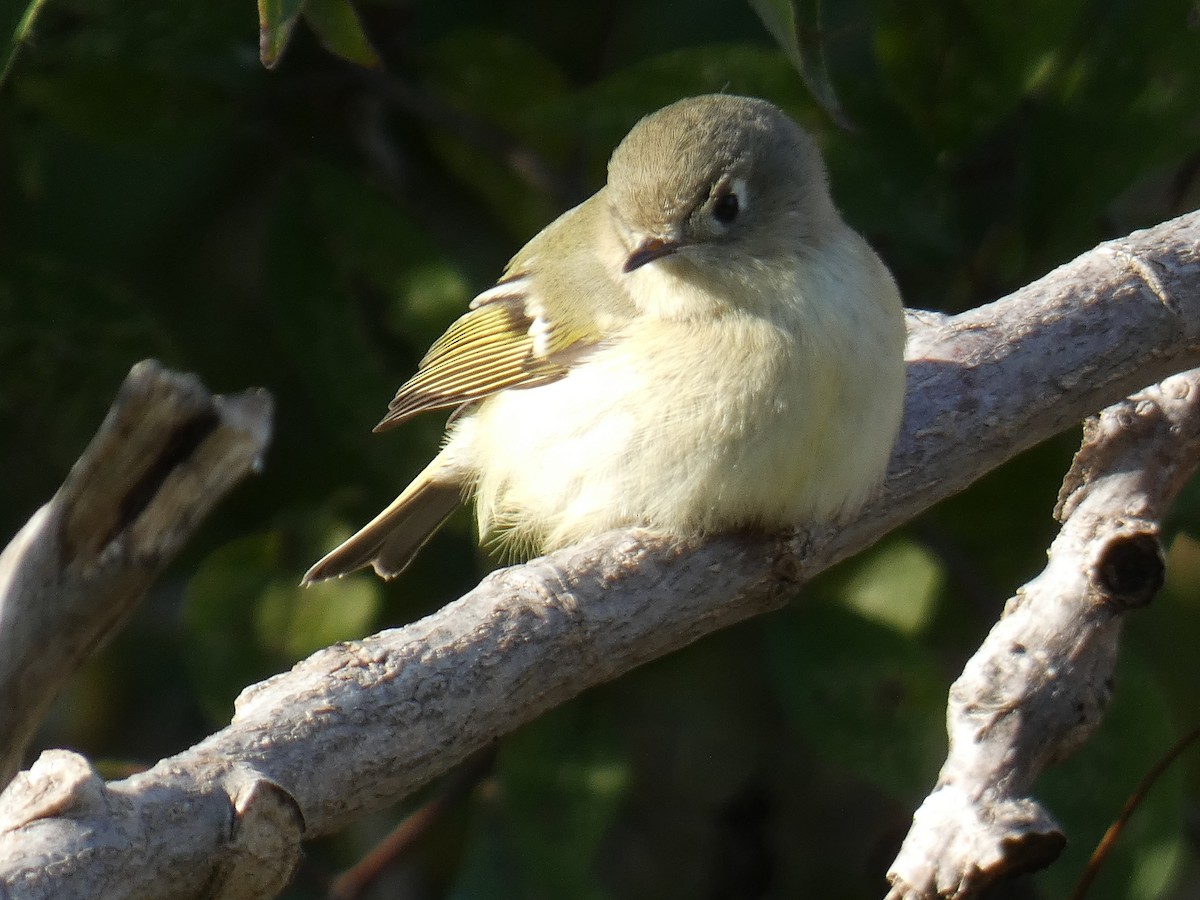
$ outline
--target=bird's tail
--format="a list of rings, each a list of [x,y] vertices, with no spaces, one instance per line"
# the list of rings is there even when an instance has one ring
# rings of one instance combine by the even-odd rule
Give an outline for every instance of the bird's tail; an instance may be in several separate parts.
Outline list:
[[[380,578],[391,579],[399,575],[438,528],[462,501],[463,483],[436,457],[394,501],[369,523],[311,567],[302,579],[302,584],[306,585],[349,573],[371,564]]]

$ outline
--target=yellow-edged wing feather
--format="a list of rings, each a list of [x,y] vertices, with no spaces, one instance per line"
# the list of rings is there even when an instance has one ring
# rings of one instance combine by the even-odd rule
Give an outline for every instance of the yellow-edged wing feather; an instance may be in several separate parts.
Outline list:
[[[424,356],[415,375],[400,388],[375,431],[384,430],[422,412],[457,407],[483,399],[502,390],[535,386],[561,378],[587,348],[604,339],[613,321],[631,314],[622,294],[598,258],[593,241],[597,216],[604,214],[602,192],[562,216],[539,234],[511,261],[502,280],[472,301],[471,310],[453,323]],[[570,297],[573,302],[556,304],[553,314],[546,311],[543,296]],[[598,309],[597,296],[608,298],[602,316]]]
[[[535,352],[535,340],[530,331],[535,320],[526,311],[521,297],[492,300],[460,317],[430,349],[419,365],[417,373],[402,386],[389,406],[389,412],[374,430],[381,431],[422,412],[460,406],[508,388],[532,386],[562,377],[568,369]]]

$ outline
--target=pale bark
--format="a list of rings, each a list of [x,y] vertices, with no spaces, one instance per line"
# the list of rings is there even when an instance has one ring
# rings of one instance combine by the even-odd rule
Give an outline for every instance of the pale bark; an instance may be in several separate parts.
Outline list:
[[[0,556],[0,787],[19,769],[24,751],[61,687],[105,639],[120,627],[164,565],[177,553],[212,506],[257,464],[264,452],[270,431],[271,401],[264,391],[255,391],[234,397],[213,397],[195,377],[166,372],[155,362],[136,365],[123,384],[104,422],[57,494],[33,516]]]
[[[230,726],[132,779],[105,784],[74,754],[49,754],[0,798],[0,885],[21,884],[21,897],[238,897],[282,883],[296,858],[298,839],[329,832],[416,789],[475,750],[569,697],[736,621],[784,605],[800,584],[1016,454],[1139,388],[1200,364],[1200,214],[1192,214],[1099,247],[1004,300],[955,317],[916,315],[910,321],[908,406],[885,491],[855,522],[841,529],[778,535],[743,534],[685,543],[669,543],[637,529],[613,532],[548,557],[494,573],[467,595],[416,624],[322,650],[286,673],[243,691]]]
[[[1047,567],[1008,601],[1004,614],[951,688],[948,719],[951,747],[933,792],[924,801],[888,877],[894,885],[888,900],[974,897],[1008,874],[1042,866],[1056,859],[1066,840],[1050,814],[1030,796],[1036,778],[1049,765],[1070,755],[1095,732],[1111,697],[1123,614],[1149,603],[1163,582],[1163,558],[1159,539],[1162,518],[1200,460],[1200,370],[1191,370],[1144,390],[1087,420],[1083,444],[1067,477],[1056,513],[1063,526],[1049,550]]]

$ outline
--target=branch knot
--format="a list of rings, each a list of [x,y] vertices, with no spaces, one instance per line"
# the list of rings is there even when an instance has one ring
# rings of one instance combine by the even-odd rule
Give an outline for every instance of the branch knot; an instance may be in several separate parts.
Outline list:
[[[1147,606],[1164,584],[1165,562],[1160,541],[1155,533],[1140,530],[1116,535],[1102,547],[1093,568],[1093,579],[1104,601],[1124,610]]]

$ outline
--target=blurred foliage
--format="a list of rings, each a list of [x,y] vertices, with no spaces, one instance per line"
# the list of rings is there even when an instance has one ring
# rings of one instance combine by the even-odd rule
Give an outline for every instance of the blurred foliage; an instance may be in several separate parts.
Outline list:
[[[436,449],[442,423],[433,416],[379,438],[368,432],[424,349],[537,229],[602,183],[607,154],[638,117],[683,95],[720,90],[768,96],[813,129],[827,152],[838,203],[891,264],[910,305],[955,311],[994,299],[1101,241],[1195,208],[1200,194],[1200,10],[1192,0],[1048,0],[1002,5],[974,0],[725,3],[363,0],[261,0],[262,48],[250,0],[204,6],[169,0],[41,0],[0,13],[8,40],[0,119],[0,522],[10,534],[58,487],[132,363],[149,356],[200,374],[217,391],[265,384],[278,398],[278,428],[265,472],[226,502],[131,624],[75,681],[44,728],[40,746],[72,746],[108,760],[112,771],[179,750],[225,722],[237,691],[329,642],[415,619],[471,587],[486,568],[465,515],[454,518],[400,581],[386,586],[365,575],[305,592],[294,587],[305,566],[386,503]],[[1021,457],[822,580],[786,611],[727,631],[577,699],[503,741],[494,770],[394,868],[370,896],[425,898],[881,897],[885,870],[942,758],[944,692],[1013,589],[1038,570],[1054,527],[1049,514],[1077,436],[1066,435]],[[1006,897],[1061,898],[1135,782],[1193,722],[1200,634],[1200,496],[1191,489],[1175,514],[1168,589],[1155,605],[1131,618],[1112,714],[1092,743],[1045,779],[1044,795],[1072,841],[1060,865],[1012,886]],[[1182,898],[1200,894],[1196,849],[1200,771],[1194,754],[1154,790],[1091,897]],[[315,844],[288,897],[321,897],[333,873],[356,859],[421,797]],[[840,110],[857,130],[845,133],[828,120]]]

